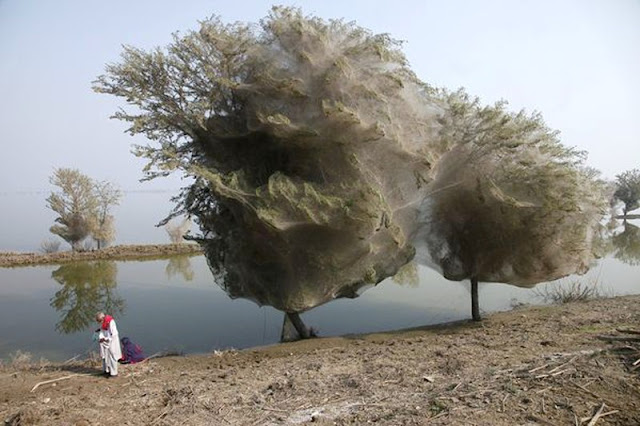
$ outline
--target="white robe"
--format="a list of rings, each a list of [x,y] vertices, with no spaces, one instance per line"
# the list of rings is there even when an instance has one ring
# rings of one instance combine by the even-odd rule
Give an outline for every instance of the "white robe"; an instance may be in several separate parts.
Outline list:
[[[119,336],[115,320],[112,319],[107,330],[100,329],[99,335],[99,339],[104,339],[104,341],[99,343],[101,357],[103,361],[103,370],[113,376],[118,375],[118,360],[122,358],[122,354]]]

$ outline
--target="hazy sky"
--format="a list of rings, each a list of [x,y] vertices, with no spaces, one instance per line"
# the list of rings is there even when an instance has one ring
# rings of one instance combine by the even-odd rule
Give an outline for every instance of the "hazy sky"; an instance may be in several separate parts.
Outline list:
[[[560,130],[565,144],[589,151],[589,163],[611,177],[623,170],[640,167],[640,0],[435,1],[318,0],[279,3],[300,6],[305,12],[327,18],[345,18],[377,32],[386,32],[406,42],[404,50],[417,75],[428,83],[453,89],[463,86],[487,103],[506,98],[514,109],[540,110],[550,127]],[[112,180],[127,190],[177,188],[181,184],[176,178],[145,185],[138,182],[144,162],[130,154],[130,144],[143,141],[124,134],[125,124],[107,118],[121,104],[118,99],[93,93],[90,84],[103,71],[105,63],[117,61],[123,43],[145,48],[168,44],[172,32],[197,28],[198,20],[217,13],[225,21],[256,21],[265,15],[272,4],[268,1],[85,1],[0,0],[0,139],[1,143],[0,192],[49,191],[48,178],[55,167],[76,167],[95,178]]]

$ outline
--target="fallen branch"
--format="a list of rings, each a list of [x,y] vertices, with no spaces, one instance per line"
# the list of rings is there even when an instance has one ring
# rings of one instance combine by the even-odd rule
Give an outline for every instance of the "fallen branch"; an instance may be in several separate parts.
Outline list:
[[[619,410],[612,410],[605,413],[600,414],[599,418],[601,418],[610,415],[615,414],[619,412]],[[591,417],[584,417],[580,419],[581,423],[583,423],[593,418]]]
[[[577,359],[577,356],[574,357],[565,363],[558,366],[548,372],[550,374],[551,374],[559,370],[563,367],[573,362]]]
[[[549,366],[549,364],[544,364],[544,365],[534,368],[528,371],[528,373],[532,373],[539,370],[543,369]]]
[[[605,403],[602,403],[600,407],[595,414],[591,419],[591,421],[586,425],[589,426],[594,426],[599,418],[600,418],[605,406]]]
[[[80,354],[78,354],[73,357],[65,361],[64,361],[62,365],[65,365],[74,361],[79,357],[82,355]]]
[[[89,374],[74,374],[55,379],[53,379],[37,383],[31,390],[31,393],[35,391],[38,387],[42,385],[56,382],[79,376],[88,376],[97,375],[92,373],[87,373]]]
[[[610,341],[627,341],[640,342],[640,337],[623,336],[601,335],[597,335],[596,337],[601,340]]]
[[[623,333],[631,334],[635,334],[640,335],[640,330],[627,329],[621,328],[617,328],[616,331]]]

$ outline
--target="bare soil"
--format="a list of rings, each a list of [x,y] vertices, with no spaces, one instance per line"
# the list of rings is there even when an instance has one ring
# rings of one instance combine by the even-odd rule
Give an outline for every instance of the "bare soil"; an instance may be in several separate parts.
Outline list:
[[[89,361],[27,367],[5,366],[0,373],[0,418],[7,425],[221,425],[350,424],[427,425],[640,425],[640,334],[631,333],[640,329],[640,296],[628,296],[548,307],[532,307],[490,315],[480,323],[464,322],[395,332],[316,339],[241,351],[227,351],[200,355],[154,358],[139,364],[121,366],[119,378],[109,379],[99,376],[98,363]],[[40,382],[69,377],[58,381],[34,386]]]
[[[193,243],[177,244],[119,245],[98,250],[82,251],[75,252],[70,251],[51,253],[42,253],[0,252],[0,267],[7,267],[30,266],[44,264],[58,264],[77,261],[106,260],[128,260],[143,259],[148,260],[156,258],[162,258],[182,254],[195,254],[202,253],[200,245]]]

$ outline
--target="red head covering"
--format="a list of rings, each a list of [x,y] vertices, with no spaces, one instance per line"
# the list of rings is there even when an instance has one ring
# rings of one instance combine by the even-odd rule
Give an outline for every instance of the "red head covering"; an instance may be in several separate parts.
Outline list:
[[[107,330],[109,327],[110,323],[113,319],[113,317],[109,315],[105,315],[103,319],[102,326],[100,327],[104,330]]]

